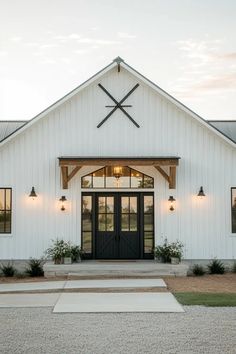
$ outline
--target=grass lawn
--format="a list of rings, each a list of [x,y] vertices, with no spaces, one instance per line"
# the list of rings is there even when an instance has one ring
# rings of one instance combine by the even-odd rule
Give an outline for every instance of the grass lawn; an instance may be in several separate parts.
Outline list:
[[[213,306],[236,306],[236,294],[234,293],[212,293],[192,292],[177,292],[179,293],[174,293],[174,295],[179,302],[183,305],[194,305]]]

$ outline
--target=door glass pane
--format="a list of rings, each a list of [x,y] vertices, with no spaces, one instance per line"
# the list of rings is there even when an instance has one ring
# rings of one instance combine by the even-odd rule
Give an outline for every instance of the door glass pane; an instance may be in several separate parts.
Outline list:
[[[83,251],[86,253],[92,253],[92,232],[83,232],[83,245],[82,243]]]
[[[113,213],[114,211],[114,197],[106,197],[106,212],[109,213]]]
[[[137,214],[130,214],[130,231],[137,231]]]
[[[148,195],[146,196],[144,196],[144,213],[153,213],[153,196],[149,195],[151,196]]]
[[[82,209],[83,213],[90,213],[92,209],[92,197],[90,196],[83,196],[82,201]]]
[[[121,219],[121,231],[129,231],[129,214],[122,214]]]
[[[130,213],[137,213],[137,197],[131,197],[129,198],[130,200]]]
[[[98,205],[99,213],[105,213],[106,211],[106,197],[99,197],[98,200]]]
[[[107,218],[106,231],[114,231],[114,214],[107,214]]]
[[[144,253],[152,253],[153,251],[153,232],[145,232],[144,235]]]
[[[121,197],[121,209],[122,213],[129,213],[129,197]]]
[[[153,229],[153,215],[151,214],[145,214],[144,217],[144,230],[147,231],[152,231]]]
[[[6,209],[5,208],[5,191],[4,189],[0,189],[0,210]]]
[[[83,230],[84,231],[91,231],[92,229],[92,215],[90,213],[86,213],[82,215],[82,219],[83,225],[82,224]]]
[[[106,214],[99,214],[98,217],[98,230],[101,231],[106,231]]]

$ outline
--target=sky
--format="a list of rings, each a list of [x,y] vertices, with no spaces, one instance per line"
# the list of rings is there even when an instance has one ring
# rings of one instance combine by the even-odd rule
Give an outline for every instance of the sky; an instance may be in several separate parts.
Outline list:
[[[122,57],[127,63],[186,105],[205,119],[236,119],[236,0],[230,0],[24,0],[0,0],[0,120],[29,120],[107,65],[118,56]]]

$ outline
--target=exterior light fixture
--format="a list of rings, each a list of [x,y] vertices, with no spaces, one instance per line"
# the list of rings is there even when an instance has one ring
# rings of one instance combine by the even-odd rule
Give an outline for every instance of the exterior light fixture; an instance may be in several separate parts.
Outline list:
[[[120,187],[120,182],[119,180],[123,173],[122,168],[121,166],[115,166],[113,169],[113,174],[116,179],[117,188],[118,187]]]
[[[34,198],[38,197],[37,196],[36,191],[35,193],[35,189],[33,186],[29,195],[29,197],[31,197],[34,201]]]
[[[174,197],[173,196],[169,196],[169,199],[168,200],[170,204],[170,208],[169,209],[170,211],[174,211],[174,202],[176,201]]]
[[[61,211],[65,211],[65,205],[64,204],[67,200],[65,196],[60,196],[62,197],[58,200],[61,202]]]
[[[205,192],[204,194],[203,186],[201,186],[199,192],[197,196],[201,198],[205,197]]]
[[[119,179],[122,175],[122,167],[120,166],[115,166],[113,170],[113,173],[116,179]]]

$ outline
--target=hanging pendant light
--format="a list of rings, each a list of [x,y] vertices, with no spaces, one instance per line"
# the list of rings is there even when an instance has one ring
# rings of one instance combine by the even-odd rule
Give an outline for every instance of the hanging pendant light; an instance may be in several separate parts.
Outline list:
[[[201,186],[199,192],[197,196],[201,198],[205,197],[205,192],[204,194],[203,186]]]
[[[36,191],[35,193],[35,189],[33,186],[29,195],[29,197],[31,197],[34,201],[34,198],[38,197],[37,196]]]

